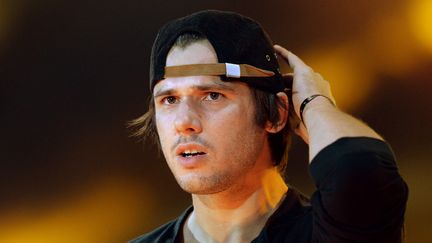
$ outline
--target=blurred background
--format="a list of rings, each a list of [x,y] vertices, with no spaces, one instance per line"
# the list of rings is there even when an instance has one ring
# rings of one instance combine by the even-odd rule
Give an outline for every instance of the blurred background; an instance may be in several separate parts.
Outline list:
[[[236,11],[256,19],[263,25],[275,43],[281,44],[297,54],[332,83],[334,94],[340,107],[365,121],[382,134],[391,144],[398,159],[400,171],[411,188],[406,217],[407,242],[427,242],[432,228],[432,192],[432,167],[430,156],[432,149],[432,0],[379,0],[349,1],[335,0],[303,1],[154,1],[142,1],[36,0],[0,0],[0,243],[42,242],[72,243],[81,242],[125,242],[177,216],[190,204],[190,196],[179,189],[163,159],[152,143],[143,143],[130,136],[125,124],[145,112],[148,98],[148,72],[150,48],[159,27],[171,19],[207,8]],[[314,187],[307,172],[307,148],[299,139],[295,139],[287,171],[287,181],[310,196]]]

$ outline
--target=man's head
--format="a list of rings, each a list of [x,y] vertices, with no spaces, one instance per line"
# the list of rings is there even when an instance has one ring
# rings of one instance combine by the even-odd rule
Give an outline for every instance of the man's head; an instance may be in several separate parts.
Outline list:
[[[283,95],[277,93],[283,86],[273,50],[266,55],[267,49],[272,47],[270,40],[257,23],[245,17],[231,13],[208,11],[189,16],[192,20],[187,21],[187,17],[171,22],[161,29],[153,47],[152,53],[150,78],[153,96],[147,113],[132,123],[141,127],[137,131],[137,135],[153,135],[160,145],[170,167],[181,186],[186,190],[197,193],[209,193],[224,189],[220,181],[229,181],[238,176],[240,172],[253,168],[258,157],[263,156],[263,149],[268,149],[267,153],[274,165],[282,171],[286,164],[286,159],[290,138],[289,124],[285,124],[288,107]],[[233,62],[228,53],[238,59],[237,64],[249,64],[275,72],[274,76],[264,78],[248,77],[232,78],[224,76],[208,76],[164,77],[165,67],[178,66],[189,64],[219,63],[223,60]],[[236,20],[246,21],[249,25],[244,29],[240,26],[226,26],[227,31],[233,33],[234,29],[241,29],[243,42],[263,42],[267,46],[259,48],[265,51],[255,58],[246,57],[258,49],[230,50],[216,50],[225,47],[229,49],[242,48],[235,36],[229,35],[222,37],[213,36],[200,27],[193,29],[189,22],[204,26],[218,30],[219,22],[225,15]],[[186,172],[211,159],[211,166],[199,173],[191,174]],[[220,187],[212,187],[212,183],[220,183]],[[210,21],[214,24],[200,23],[203,21]],[[207,183],[207,187],[195,183]],[[177,25],[181,27],[169,30]],[[175,32],[171,38],[169,32]],[[210,176],[210,172],[219,172]],[[210,15],[213,19],[203,15]],[[252,35],[246,34],[252,31]],[[212,43],[216,43],[216,49]]]

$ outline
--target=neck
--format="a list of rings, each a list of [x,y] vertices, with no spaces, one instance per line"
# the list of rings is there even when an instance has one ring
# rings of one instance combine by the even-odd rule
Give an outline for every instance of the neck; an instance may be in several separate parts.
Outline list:
[[[242,242],[250,242],[260,233],[270,215],[275,211],[288,188],[281,176],[275,168],[270,168],[263,171],[251,180],[251,184],[247,186],[243,185],[239,186],[240,190],[235,188],[219,193],[207,195],[192,195],[194,210],[188,219],[185,235],[192,234],[195,239],[201,242],[225,242],[229,241]]]

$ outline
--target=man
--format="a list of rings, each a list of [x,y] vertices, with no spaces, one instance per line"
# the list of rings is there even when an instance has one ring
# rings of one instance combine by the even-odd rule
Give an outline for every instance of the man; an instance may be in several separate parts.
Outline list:
[[[188,208],[180,217],[131,242],[396,242],[402,242],[403,220],[407,197],[407,186],[398,173],[392,152],[381,136],[360,121],[337,109],[327,81],[305,64],[295,55],[278,45],[272,46],[271,41],[258,23],[236,13],[216,11],[203,11],[169,22],[160,30],[153,46],[150,70],[150,85],[153,96],[149,111],[132,123],[141,127],[137,134],[152,134],[157,138],[167,162],[180,187],[192,195],[193,207]],[[301,136],[309,146],[310,168],[317,190],[309,201],[293,188],[286,184],[281,175],[285,166],[291,130]],[[291,84],[289,76],[280,75],[276,53],[284,58],[294,70]]]

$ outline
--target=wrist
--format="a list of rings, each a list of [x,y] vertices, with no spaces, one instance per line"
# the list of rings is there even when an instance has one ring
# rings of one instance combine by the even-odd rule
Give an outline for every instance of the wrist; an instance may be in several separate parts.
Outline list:
[[[323,106],[328,107],[330,104],[332,108],[333,107],[337,107],[334,101],[330,98],[324,95],[319,94],[315,94],[308,97],[309,98],[304,99],[300,106],[299,112],[301,121],[305,125],[304,119],[304,115],[306,112],[306,110],[308,110],[313,107]]]

